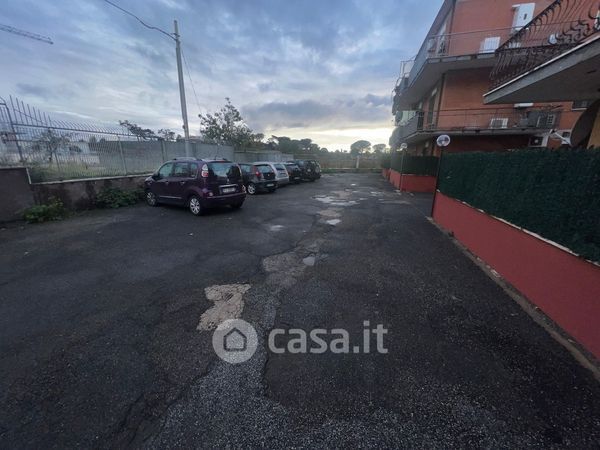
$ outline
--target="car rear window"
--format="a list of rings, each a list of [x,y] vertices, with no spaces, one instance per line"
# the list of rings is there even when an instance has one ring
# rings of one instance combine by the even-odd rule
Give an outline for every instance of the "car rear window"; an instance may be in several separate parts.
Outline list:
[[[239,178],[241,174],[239,168],[235,163],[226,162],[218,163],[209,163],[209,167],[213,174],[218,177],[235,178]]]
[[[268,165],[256,165],[256,168],[262,173],[271,173],[273,172],[272,168]]]

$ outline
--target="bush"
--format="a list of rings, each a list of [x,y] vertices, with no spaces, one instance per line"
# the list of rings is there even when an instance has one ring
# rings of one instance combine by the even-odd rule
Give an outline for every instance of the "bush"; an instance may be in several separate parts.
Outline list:
[[[600,150],[545,150],[523,150],[500,153],[465,153],[444,155],[440,172],[439,189],[444,194],[463,201],[486,212],[562,245],[588,259],[600,262]]]
[[[109,187],[101,190],[98,194],[96,200],[96,205],[101,208],[117,208],[136,204],[143,196],[143,191],[139,190],[129,190],[129,191],[118,188]]]
[[[61,200],[55,198],[51,198],[48,204],[36,205],[25,210],[24,215],[25,220],[30,223],[38,223],[62,219],[68,214]]]

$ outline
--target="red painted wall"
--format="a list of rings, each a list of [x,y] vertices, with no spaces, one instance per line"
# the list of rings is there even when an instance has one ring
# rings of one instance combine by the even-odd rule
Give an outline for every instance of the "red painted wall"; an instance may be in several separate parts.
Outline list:
[[[444,228],[453,232],[455,237],[471,251],[482,259],[574,338],[598,358],[600,358],[600,267],[588,262],[454,199],[446,196],[438,192],[435,199],[433,215],[434,220]]]
[[[390,174],[389,179],[391,184],[393,184],[398,190],[402,184],[402,191],[417,193],[432,193],[435,191],[436,183],[436,177],[419,175],[405,174],[403,176],[398,172],[394,170],[390,170]]]

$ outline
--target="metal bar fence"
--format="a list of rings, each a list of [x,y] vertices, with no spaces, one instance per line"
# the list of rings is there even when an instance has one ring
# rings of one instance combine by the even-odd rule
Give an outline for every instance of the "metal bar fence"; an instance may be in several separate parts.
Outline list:
[[[0,97],[0,166],[28,166],[32,182],[62,181],[83,178],[132,175],[149,173],[155,170],[166,160],[185,155],[185,142],[163,141],[155,138],[144,139],[132,134],[124,127],[100,126],[92,124],[79,124],[53,120],[46,114],[10,96],[8,102]],[[233,160],[234,154],[232,147],[193,142],[191,146],[193,155],[199,158],[211,158],[220,157]]]

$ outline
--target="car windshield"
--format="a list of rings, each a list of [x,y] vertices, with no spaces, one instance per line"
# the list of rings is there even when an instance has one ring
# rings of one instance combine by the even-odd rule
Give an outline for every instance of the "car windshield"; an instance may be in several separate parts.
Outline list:
[[[223,177],[231,179],[235,179],[240,177],[240,173],[239,168],[235,163],[226,162],[210,163],[209,167],[213,174],[218,177]]]

